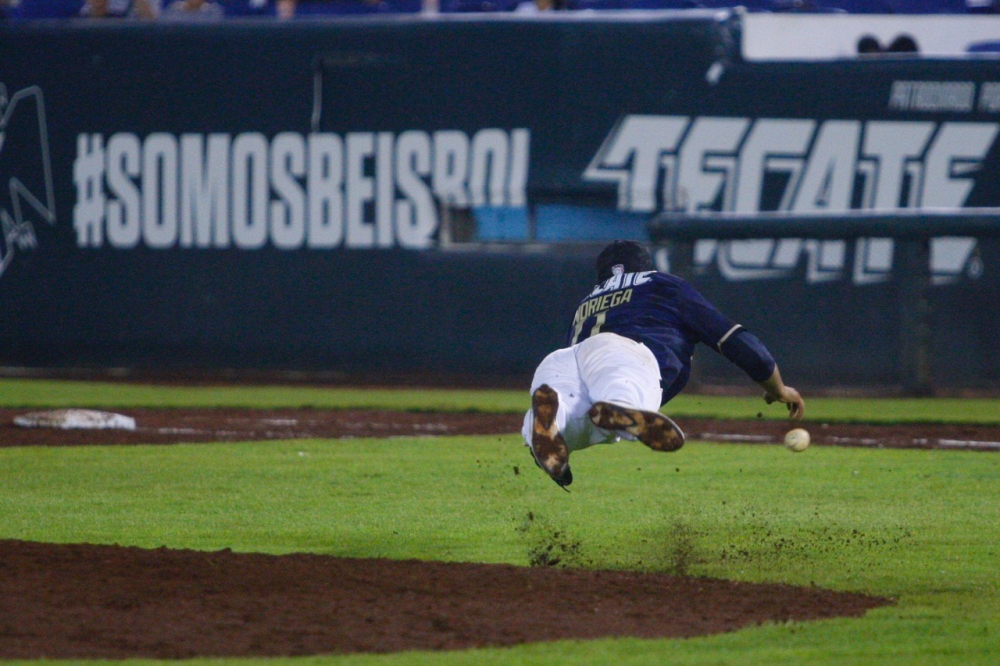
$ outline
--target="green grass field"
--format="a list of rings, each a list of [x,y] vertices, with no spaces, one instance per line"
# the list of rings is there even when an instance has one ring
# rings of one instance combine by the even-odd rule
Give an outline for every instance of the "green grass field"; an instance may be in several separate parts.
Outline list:
[[[777,446],[726,445],[691,442],[675,454],[656,454],[635,443],[595,448],[574,455],[574,492],[565,494],[534,467],[516,435],[371,440],[316,440],[162,446],[0,449],[0,538],[277,553],[298,552],[527,564],[538,547],[555,543],[571,566],[664,571],[751,581],[783,582],[890,596],[898,602],[857,619],[765,626],[702,639],[566,641],[501,649],[334,658],[239,660],[235,663],[547,664],[778,663],[1000,663],[1000,454],[964,451],[874,450],[813,447],[798,455]],[[0,380],[0,405],[21,407],[250,406],[380,407],[522,411],[528,396],[518,392],[253,388],[175,388],[19,380]],[[998,423],[1000,408],[996,400],[852,400],[808,400],[810,420]],[[687,396],[671,404],[671,414],[779,418],[781,410],[756,398]]]

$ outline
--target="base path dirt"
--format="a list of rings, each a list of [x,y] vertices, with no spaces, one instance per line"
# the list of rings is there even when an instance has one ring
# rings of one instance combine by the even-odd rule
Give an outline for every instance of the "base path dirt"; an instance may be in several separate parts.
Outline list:
[[[504,434],[520,432],[523,416],[519,414],[411,412],[372,410],[277,409],[271,410],[226,409],[129,409],[114,412],[135,418],[136,430],[68,430],[16,427],[12,419],[33,410],[0,409],[0,446],[56,446],[96,444],[145,444],[283,439]],[[963,448],[1000,451],[1000,425],[916,424],[879,425],[806,423],[814,445],[855,446],[897,448]],[[678,418],[677,422],[690,440],[722,442],[772,444],[781,442],[785,432],[793,426],[786,420],[725,420]]]

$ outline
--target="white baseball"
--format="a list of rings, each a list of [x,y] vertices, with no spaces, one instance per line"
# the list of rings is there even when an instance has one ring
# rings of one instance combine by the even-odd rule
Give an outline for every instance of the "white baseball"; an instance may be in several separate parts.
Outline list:
[[[802,428],[796,428],[787,432],[784,438],[784,443],[787,448],[794,452],[800,452],[806,449],[810,443],[810,435],[808,431]]]

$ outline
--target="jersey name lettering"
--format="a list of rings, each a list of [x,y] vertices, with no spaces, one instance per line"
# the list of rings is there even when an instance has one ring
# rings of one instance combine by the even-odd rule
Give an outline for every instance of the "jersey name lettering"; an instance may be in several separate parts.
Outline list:
[[[607,294],[586,301],[579,307],[574,317],[574,324],[578,324],[597,313],[602,312],[619,305],[631,301],[633,290],[631,288]]]
[[[614,275],[603,283],[596,286],[589,296],[593,297],[611,291],[632,286],[638,286],[644,284],[650,280],[650,276],[656,271],[644,271],[640,272],[618,274]]]

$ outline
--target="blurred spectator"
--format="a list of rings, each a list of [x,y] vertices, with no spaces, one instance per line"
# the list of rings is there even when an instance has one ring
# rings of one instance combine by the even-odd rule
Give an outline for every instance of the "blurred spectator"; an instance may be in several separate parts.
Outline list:
[[[532,14],[558,10],[562,10],[566,9],[566,0],[528,0],[517,5],[514,12],[521,14]]]
[[[277,15],[277,5],[281,0],[211,0],[221,5],[226,16],[231,17],[273,17]]]
[[[857,53],[860,55],[870,55],[882,53],[882,48],[877,38],[867,33],[860,38],[857,44]]]
[[[125,18],[156,19],[160,12],[159,0],[87,0],[81,10],[81,16],[93,18]]]
[[[78,17],[85,0],[0,0],[0,12],[10,19],[61,18],[72,18]]]
[[[918,53],[919,49],[916,41],[911,35],[903,34],[896,37],[889,45],[886,49],[886,53]]]
[[[428,13],[437,13],[440,7],[439,0],[283,0],[278,0],[277,13],[278,18],[284,19],[314,16],[389,13],[415,13],[421,11]]]
[[[220,4],[206,0],[176,0],[165,6],[161,14],[162,18],[175,20],[196,19],[222,19],[225,14],[224,9]]]
[[[920,52],[916,41],[911,35],[905,34],[898,35],[887,47],[883,48],[876,37],[866,34],[860,38],[857,44],[857,51],[859,55],[871,55],[888,54],[907,53],[914,54]]]

